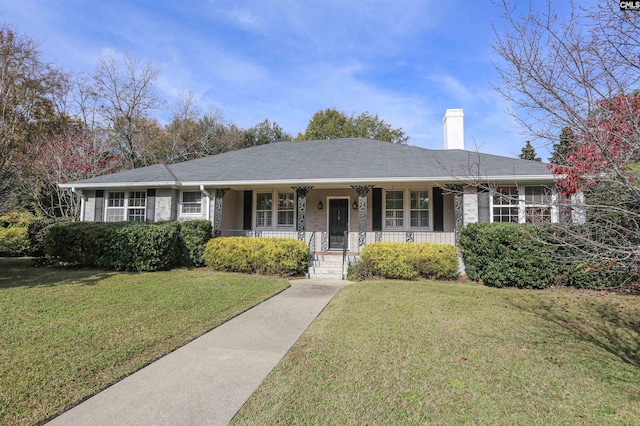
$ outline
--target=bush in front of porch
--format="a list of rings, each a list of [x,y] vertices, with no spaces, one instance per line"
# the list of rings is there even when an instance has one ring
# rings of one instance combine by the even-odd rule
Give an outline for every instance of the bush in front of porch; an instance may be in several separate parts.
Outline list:
[[[457,251],[455,246],[448,244],[433,243],[381,242],[366,245],[360,255],[360,261],[349,267],[348,278],[352,280],[361,280],[376,277],[391,279],[414,279],[418,278],[433,279],[457,279],[458,264]]]
[[[305,243],[297,239],[285,238],[258,238],[236,237],[219,237],[208,242],[203,257],[207,266],[215,270],[231,272],[253,273],[286,276],[296,275],[306,273],[308,266],[308,249]]]
[[[550,257],[550,247],[546,247],[535,235],[536,228],[528,224],[506,223],[473,223],[465,226],[460,233],[460,244],[467,275],[472,281],[481,281],[486,285],[494,287],[544,288],[552,284],[556,269]]]
[[[202,254],[206,243],[211,237],[211,222],[204,220],[199,221],[146,223],[141,222],[65,222],[48,225],[40,231],[44,233],[43,245],[49,258],[84,267],[95,267],[110,270],[137,271],[146,271],[167,270],[177,266],[199,266],[203,265]]]

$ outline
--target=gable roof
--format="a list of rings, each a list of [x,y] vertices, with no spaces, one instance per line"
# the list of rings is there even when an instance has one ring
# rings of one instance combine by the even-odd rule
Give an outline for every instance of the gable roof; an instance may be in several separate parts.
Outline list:
[[[481,178],[490,181],[553,181],[553,176],[545,164],[532,161],[462,150],[435,150],[359,138],[273,143],[220,154],[175,164],[156,165],[110,174],[61,185],[63,187],[106,187],[120,185],[190,186],[203,184],[209,186],[221,185],[335,183],[433,181],[448,182]]]

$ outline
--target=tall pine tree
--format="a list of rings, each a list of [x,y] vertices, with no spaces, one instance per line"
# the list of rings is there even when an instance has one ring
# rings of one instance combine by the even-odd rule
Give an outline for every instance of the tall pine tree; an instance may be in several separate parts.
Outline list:
[[[568,165],[567,156],[572,152],[575,139],[575,136],[571,128],[565,126],[561,131],[559,139],[559,143],[553,145],[553,151],[552,155],[549,159],[550,164],[563,165]]]
[[[526,141],[526,143],[525,147],[523,147],[520,155],[518,155],[518,158],[526,160],[541,162],[541,158],[536,156],[537,155],[534,148],[531,144],[530,141]]]

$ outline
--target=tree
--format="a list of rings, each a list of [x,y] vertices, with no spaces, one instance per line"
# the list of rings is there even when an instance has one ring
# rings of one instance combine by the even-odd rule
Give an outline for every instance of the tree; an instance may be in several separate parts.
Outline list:
[[[77,131],[73,128],[66,132],[50,137],[44,135],[42,140],[29,144],[28,151],[24,164],[26,174],[31,178],[22,182],[23,192],[30,195],[30,199],[35,210],[49,217],[66,217],[79,218],[79,200],[70,190],[58,188],[57,183],[65,183],[120,171],[126,168],[126,164],[122,156],[113,152],[107,136],[104,131],[96,130]]]
[[[58,114],[57,101],[66,87],[66,74],[42,61],[37,45],[29,38],[16,32],[7,25],[3,23],[0,28],[0,211],[7,209],[15,193],[15,178],[20,169],[17,165],[21,156],[25,153],[25,148],[27,144],[37,140],[43,134],[52,134],[68,117]]]
[[[290,141],[294,138],[287,133],[276,123],[265,118],[263,121],[248,129],[244,133],[243,148],[283,141]]]
[[[495,87],[514,106],[513,117],[536,137],[553,143],[560,129],[572,129],[563,131],[566,143],[571,147],[569,154],[558,153],[559,165],[551,166],[554,173],[568,176],[557,185],[561,196],[580,200],[580,191],[585,191],[584,209],[588,221],[581,227],[566,227],[547,236],[558,248],[574,254],[574,262],[596,269],[604,266],[631,277],[640,273],[640,189],[634,172],[640,153],[640,120],[637,96],[624,96],[632,92],[640,82],[638,51],[640,47],[640,21],[638,12],[619,10],[618,3],[603,1],[596,7],[576,7],[572,2],[566,16],[554,9],[554,3],[549,1],[541,12],[530,7],[522,16],[504,0],[502,4],[504,31],[495,25],[496,37],[495,49],[505,64],[495,64],[501,81]]]
[[[575,137],[573,131],[568,127],[564,127],[561,132],[559,138],[559,143],[553,145],[552,155],[549,159],[549,163],[557,165],[568,165],[567,158],[573,151],[573,149],[575,142]]]
[[[381,140],[399,144],[407,144],[409,138],[401,128],[392,128],[391,125],[377,115],[372,115],[368,112],[362,112],[359,116],[355,117],[352,115],[351,119],[355,132],[356,137]]]
[[[625,192],[629,192],[632,197],[640,202],[640,189],[634,182],[634,169],[628,167],[637,164],[640,160],[640,143],[637,139],[640,126],[640,96],[617,96],[611,99],[599,102],[603,109],[590,120],[590,132],[577,134],[577,143],[570,154],[566,158],[567,165],[555,165],[551,167],[555,174],[567,176],[556,185],[564,195],[570,196],[581,190],[587,189],[605,183],[611,186],[618,187]]]
[[[244,140],[244,131],[225,119],[221,111],[217,110],[212,110],[203,115],[195,98],[190,92],[180,96],[179,100],[174,107],[170,123],[154,138],[150,139],[145,145],[143,157],[146,164],[161,163],[174,163],[217,154],[242,147]]]
[[[364,112],[357,116],[353,113],[350,117],[334,108],[329,108],[317,112],[313,115],[308,124],[304,134],[299,134],[296,139],[299,140],[316,140],[346,138],[363,138],[376,139],[401,144],[406,144],[409,139],[401,128],[392,128],[391,125],[377,115],[372,115],[368,112]]]
[[[150,119],[151,111],[162,108],[164,104],[156,95],[154,85],[159,77],[159,70],[151,64],[143,63],[131,55],[127,54],[121,58],[111,55],[103,56],[98,63],[98,68],[94,76],[95,92],[100,100],[100,112],[102,116],[111,126],[113,138],[123,156],[132,168],[146,165],[142,152],[142,147],[147,141],[145,137],[145,121]]]
[[[536,156],[535,148],[531,145],[530,141],[526,141],[526,145],[522,149],[521,154],[518,155],[518,158],[526,160],[541,162],[541,158]]]
[[[318,111],[312,116],[308,123],[305,131],[303,135],[298,135],[298,140],[314,140],[335,139],[347,137],[355,137],[355,130],[351,121],[344,112],[340,112],[334,108],[326,108],[328,109]]]

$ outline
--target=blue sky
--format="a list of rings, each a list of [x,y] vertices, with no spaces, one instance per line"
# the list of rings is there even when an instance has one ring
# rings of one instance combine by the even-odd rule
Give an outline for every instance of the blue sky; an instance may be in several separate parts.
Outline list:
[[[131,53],[138,58],[159,66],[162,76],[158,84],[160,95],[170,104],[188,90],[194,93],[202,109],[220,108],[227,119],[246,129],[267,117],[294,135],[303,132],[310,117],[318,110],[333,107],[348,113],[368,111],[405,130],[412,145],[437,149],[442,147],[442,117],[446,108],[463,108],[465,115],[465,147],[510,157],[519,154],[527,138],[519,132],[513,120],[505,111],[507,106],[490,84],[497,83],[492,61],[499,60],[491,48],[494,38],[492,22],[498,24],[500,11],[488,0],[392,0],[313,0],[163,1],[0,0],[0,20],[38,41],[43,57],[68,71],[92,73],[100,56],[106,53]],[[545,161],[548,156],[548,148],[534,140],[534,146]]]

